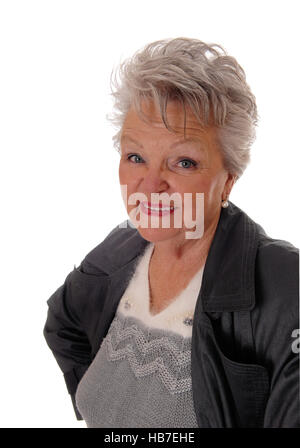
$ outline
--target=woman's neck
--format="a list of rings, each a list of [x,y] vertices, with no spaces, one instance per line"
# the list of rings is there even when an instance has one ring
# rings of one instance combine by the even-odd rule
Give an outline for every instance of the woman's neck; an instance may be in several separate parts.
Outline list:
[[[179,266],[181,270],[185,268],[185,266],[188,271],[192,265],[196,264],[200,267],[205,263],[217,226],[218,222],[215,222],[205,231],[201,238],[197,239],[185,239],[184,237],[171,239],[154,243],[154,247],[151,259],[152,262],[161,265],[162,269],[166,268],[168,270]]]

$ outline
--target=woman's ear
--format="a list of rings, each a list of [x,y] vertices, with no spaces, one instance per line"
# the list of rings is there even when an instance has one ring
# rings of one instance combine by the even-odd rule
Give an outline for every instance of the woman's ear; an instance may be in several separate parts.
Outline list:
[[[229,196],[234,184],[236,181],[238,177],[235,175],[228,173],[226,182],[224,188],[224,193],[226,197],[230,197]]]

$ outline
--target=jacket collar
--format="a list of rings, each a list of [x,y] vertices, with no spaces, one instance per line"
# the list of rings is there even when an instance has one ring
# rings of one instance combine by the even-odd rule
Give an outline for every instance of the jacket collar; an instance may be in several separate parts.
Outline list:
[[[264,230],[245,213],[230,201],[228,208],[222,208],[217,228],[207,258],[203,274],[200,294],[203,311],[212,312],[251,310],[255,305],[255,262],[260,234],[266,235]],[[132,227],[128,220],[118,226],[107,236],[103,242],[87,255],[85,261],[99,269],[117,282],[118,276],[121,283],[125,285],[133,270],[138,256],[142,254],[149,242],[142,238],[137,229]]]
[[[228,208],[222,209],[218,225],[206,262],[203,277],[201,290],[202,306],[204,311],[227,311],[250,310],[254,308],[255,304],[255,264],[260,234],[265,234],[264,230],[250,218],[247,214],[230,202]]]

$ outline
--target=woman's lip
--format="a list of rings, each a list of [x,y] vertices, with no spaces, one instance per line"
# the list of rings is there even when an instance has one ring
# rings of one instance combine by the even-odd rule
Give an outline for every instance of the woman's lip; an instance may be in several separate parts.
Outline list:
[[[155,210],[146,206],[145,207],[145,202],[141,202],[140,205],[140,210],[145,214],[155,216],[159,216],[159,217],[172,214],[173,212],[174,214],[174,208],[167,207],[169,208],[167,209],[162,209],[162,207],[159,207],[159,209]]]
[[[157,208],[161,209],[165,208],[172,209],[177,208],[168,204],[169,205],[158,204],[154,204],[150,202],[148,202],[142,201],[141,204],[145,207]]]

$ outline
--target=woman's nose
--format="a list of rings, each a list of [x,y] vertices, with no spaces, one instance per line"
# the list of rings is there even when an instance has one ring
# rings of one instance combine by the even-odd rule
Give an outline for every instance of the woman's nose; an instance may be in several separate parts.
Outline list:
[[[158,192],[165,191],[169,186],[168,182],[165,175],[163,171],[159,170],[148,170],[145,174],[142,181],[142,187],[146,194],[147,193]]]

